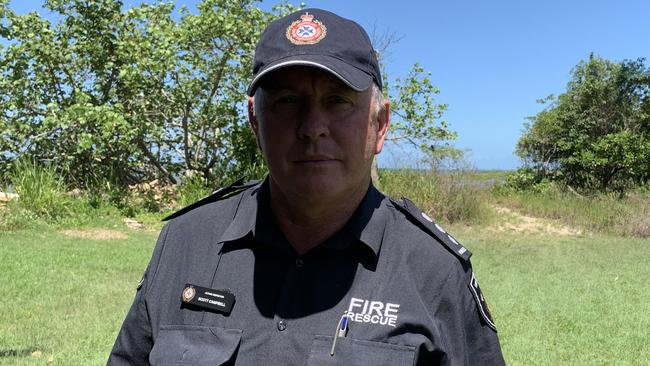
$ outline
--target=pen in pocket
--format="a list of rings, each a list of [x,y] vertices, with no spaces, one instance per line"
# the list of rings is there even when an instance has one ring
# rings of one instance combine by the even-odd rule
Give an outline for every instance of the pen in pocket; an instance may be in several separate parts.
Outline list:
[[[348,311],[345,311],[338,321],[335,334],[334,335],[330,356],[333,356],[334,354],[336,343],[338,337],[346,337],[348,329],[348,322],[349,320]]]

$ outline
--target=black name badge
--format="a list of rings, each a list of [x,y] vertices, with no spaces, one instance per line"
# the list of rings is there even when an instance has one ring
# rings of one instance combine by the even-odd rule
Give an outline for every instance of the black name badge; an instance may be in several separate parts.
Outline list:
[[[235,296],[227,290],[219,290],[207,288],[190,284],[186,284],[182,293],[182,303],[226,313],[230,313],[231,310],[235,301]]]

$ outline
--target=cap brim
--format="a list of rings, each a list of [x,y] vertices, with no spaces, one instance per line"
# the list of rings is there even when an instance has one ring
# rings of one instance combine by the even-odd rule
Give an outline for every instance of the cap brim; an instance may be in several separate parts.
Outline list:
[[[249,85],[247,91],[248,96],[252,96],[259,85],[260,80],[265,76],[280,69],[293,66],[304,66],[317,68],[330,73],[354,90],[359,91],[367,90],[373,84],[373,77],[369,74],[336,58],[324,55],[298,55],[278,60],[264,67],[254,78]]]

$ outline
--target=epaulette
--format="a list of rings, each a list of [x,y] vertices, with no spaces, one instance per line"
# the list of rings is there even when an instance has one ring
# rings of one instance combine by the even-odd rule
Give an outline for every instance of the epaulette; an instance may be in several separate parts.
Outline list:
[[[447,249],[455,255],[465,261],[469,261],[472,254],[469,250],[462,245],[442,228],[434,222],[432,218],[418,208],[413,202],[406,198],[402,198],[402,202],[391,198],[391,200],[397,208],[402,211],[420,227],[435,238]]]
[[[244,183],[244,179],[240,178],[229,186],[223,187],[215,191],[209,195],[181,209],[162,219],[162,221],[167,221],[182,215],[194,209],[210,203],[224,199],[240,192],[253,186],[259,183],[259,181],[251,181]]]

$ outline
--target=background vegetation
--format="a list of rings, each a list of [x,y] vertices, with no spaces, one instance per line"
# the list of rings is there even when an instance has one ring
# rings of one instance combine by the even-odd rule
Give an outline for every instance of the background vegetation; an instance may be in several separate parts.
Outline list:
[[[106,182],[123,187],[156,179],[168,184],[175,183],[183,176],[198,174],[215,183],[245,173],[258,174],[263,165],[250,132],[242,104],[255,44],[263,27],[272,19],[290,10],[290,6],[281,5],[268,13],[254,6],[255,1],[205,0],[198,5],[199,14],[192,14],[183,8],[177,21],[172,1],[123,9],[122,2],[115,0],[47,0],[43,6],[55,14],[47,20],[35,12],[18,16],[7,7],[7,0],[0,3],[1,35],[9,45],[0,47],[0,167],[6,168],[0,173],[7,177],[6,167],[19,156],[48,163],[58,171],[69,188],[93,189]]]
[[[17,16],[8,6],[8,0],[0,0],[0,36],[7,45],[0,44],[0,181],[8,182],[12,163],[22,156],[57,171],[67,188],[109,193],[113,190],[157,180],[164,185],[175,184],[186,179],[214,188],[243,176],[262,177],[266,170],[247,122],[245,90],[251,73],[254,48],[261,32],[268,22],[296,8],[284,3],[268,11],[260,10],[255,0],[202,0],[196,15],[183,8],[177,15],[173,2],[145,4],[127,9],[117,0],[46,0],[43,7],[55,14],[45,19],[36,12]],[[446,105],[435,104],[436,89],[423,68],[416,64],[406,77],[386,81],[386,92],[393,101],[394,119],[392,141],[412,144],[430,153],[438,153],[455,135],[441,118]]]
[[[540,101],[548,105],[545,110],[532,117],[517,145],[517,153],[527,165],[520,172],[518,183],[523,189],[545,180],[558,182],[584,192],[623,192],[630,188],[647,185],[650,180],[650,69],[646,67],[644,59],[628,60],[617,63],[592,55],[585,61],[581,61],[573,70],[566,92],[556,97],[550,96]]]

